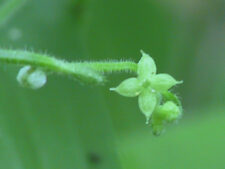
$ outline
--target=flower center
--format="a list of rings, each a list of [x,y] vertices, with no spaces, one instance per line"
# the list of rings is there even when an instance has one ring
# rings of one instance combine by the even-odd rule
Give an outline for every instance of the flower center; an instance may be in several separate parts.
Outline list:
[[[149,79],[147,79],[143,81],[142,85],[144,88],[148,88],[149,87],[151,83]]]

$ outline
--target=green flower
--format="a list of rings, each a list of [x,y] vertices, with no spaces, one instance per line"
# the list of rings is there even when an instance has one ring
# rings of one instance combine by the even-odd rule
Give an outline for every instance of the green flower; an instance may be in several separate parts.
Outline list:
[[[137,72],[137,77],[133,77],[125,80],[118,86],[116,88],[112,88],[109,90],[114,91],[123,96],[129,97],[133,97],[138,96],[138,101],[139,107],[141,111],[146,117],[146,123],[148,124],[151,117],[154,112],[158,112],[159,111],[154,111],[159,107],[157,106],[162,106],[163,99],[163,94],[168,92],[169,89],[174,86],[178,84],[182,83],[182,81],[177,81],[171,76],[167,74],[156,74],[157,69],[154,60],[147,54],[142,51],[141,50],[142,56],[142,57],[138,63]],[[173,110],[168,112],[167,107],[171,107],[171,105],[167,106],[166,108],[162,107],[161,114],[162,112],[166,112],[163,114],[166,114],[164,118],[170,117],[172,122],[173,119],[174,121],[174,116],[166,115],[169,114],[177,114],[172,111],[180,108],[174,108],[177,104],[173,104],[171,109]],[[157,119],[157,128],[163,128],[160,126],[158,126],[159,123],[161,124],[162,123],[158,121]]]

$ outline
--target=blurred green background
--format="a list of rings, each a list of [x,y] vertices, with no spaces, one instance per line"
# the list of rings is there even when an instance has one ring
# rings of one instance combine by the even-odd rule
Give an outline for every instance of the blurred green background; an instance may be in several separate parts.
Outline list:
[[[166,133],[159,137],[154,137],[151,133],[151,128],[145,125],[145,119],[138,108],[137,98],[126,98],[109,92],[109,87],[115,86],[121,81],[133,74],[115,74],[108,76],[108,83],[104,86],[90,86],[82,85],[66,77],[56,76],[49,76],[47,85],[40,90],[34,91],[19,87],[15,78],[19,68],[13,65],[0,64],[0,169],[7,169],[225,169],[225,23],[224,0],[99,0],[27,0],[23,7],[14,14],[0,29],[0,47],[8,49],[25,49],[54,55],[60,58],[70,60],[122,60],[126,59],[136,61],[140,59],[140,48],[151,55],[158,65],[158,72],[166,72],[185,82],[174,90],[182,100],[184,108],[184,115],[177,125],[168,127]],[[0,0],[1,5],[8,0]]]

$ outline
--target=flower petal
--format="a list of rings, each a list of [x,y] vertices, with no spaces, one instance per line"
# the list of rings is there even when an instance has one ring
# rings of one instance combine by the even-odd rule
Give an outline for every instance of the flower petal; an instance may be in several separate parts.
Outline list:
[[[148,125],[148,122],[155,108],[157,103],[157,99],[156,94],[150,91],[150,90],[144,89],[146,90],[143,90],[141,94],[140,94],[138,99],[139,105],[139,107],[142,112],[146,117],[146,122]]]
[[[151,87],[158,91],[162,92],[166,91],[172,87],[173,86],[177,84],[179,84],[183,82],[181,81],[177,81],[171,76],[167,74],[158,74],[154,76],[150,79],[151,83]]]
[[[138,65],[137,74],[138,72],[138,79],[143,80],[149,79],[151,76],[156,74],[156,66],[154,60],[147,54],[143,52],[145,51],[141,51],[142,55],[142,57],[139,62]]]
[[[134,97],[140,94],[142,87],[137,78],[131,78],[127,79],[122,82],[121,83],[118,87],[114,88],[110,88],[111,91],[115,91],[119,94],[123,96],[130,97]]]

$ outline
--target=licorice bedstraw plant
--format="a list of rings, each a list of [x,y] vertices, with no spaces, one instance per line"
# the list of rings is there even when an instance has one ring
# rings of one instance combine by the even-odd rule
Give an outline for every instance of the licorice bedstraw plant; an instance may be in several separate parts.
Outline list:
[[[54,73],[70,76],[82,82],[90,83],[103,84],[105,80],[104,73],[123,72],[133,72],[138,76],[136,77],[128,78],[116,87],[109,89],[125,97],[138,97],[138,104],[141,111],[146,116],[146,124],[150,124],[152,126],[153,134],[157,135],[161,134],[164,129],[166,124],[175,122],[182,116],[182,106],[177,96],[169,91],[175,85],[182,83],[182,81],[178,81],[168,74],[156,74],[156,66],[154,60],[147,54],[142,51],[141,50],[142,56],[139,62],[137,63],[129,61],[87,62],[69,62],[45,55],[35,53],[26,51],[16,50],[6,50],[0,49],[0,62],[10,64],[14,64],[23,66],[20,70],[17,76],[17,80],[21,86],[33,89],[38,89],[45,85],[47,81],[47,75]]]
[[[147,54],[142,51],[141,50],[142,56],[139,62],[137,63],[129,61],[119,61],[97,62],[69,62],[45,55],[26,51],[16,50],[6,50],[0,49],[0,62],[5,63],[21,65],[23,66],[20,70],[17,76],[17,80],[21,86],[33,89],[38,89],[45,85],[47,81],[47,75],[54,73],[70,76],[77,80],[91,84],[93,83],[100,84],[104,84],[105,80],[104,73],[125,72],[134,72],[138,77],[128,78],[116,87],[109,89],[125,97],[134,97],[138,96],[138,104],[141,111],[146,116],[146,124],[150,124],[153,130],[153,134],[158,135],[164,131],[165,124],[175,122],[182,116],[182,107],[180,101],[176,95],[169,91],[175,85],[182,83],[182,81],[177,81],[171,76],[167,74],[156,74],[156,66],[154,60]],[[8,0],[0,8],[0,26],[16,11],[28,0]]]

